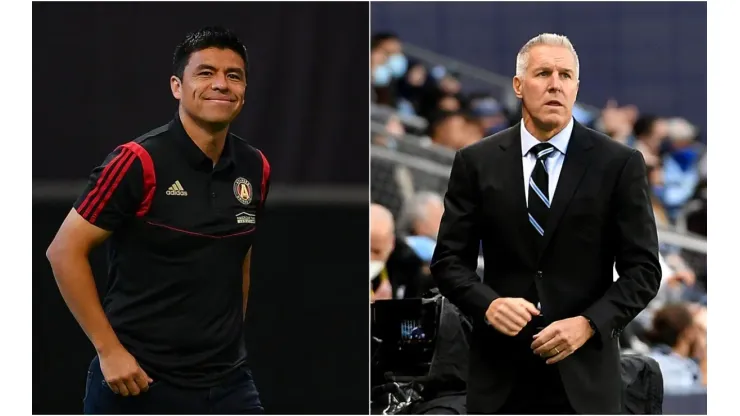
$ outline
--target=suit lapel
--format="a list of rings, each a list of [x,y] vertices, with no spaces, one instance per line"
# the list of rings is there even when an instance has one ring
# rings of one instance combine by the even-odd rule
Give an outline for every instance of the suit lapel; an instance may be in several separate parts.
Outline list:
[[[524,182],[521,147],[520,122],[511,129],[508,141],[504,141],[499,145],[504,152],[504,161],[503,172],[507,179],[502,181],[506,187],[505,191],[507,196],[513,203],[513,212],[515,216],[512,220],[513,227],[519,237],[516,242],[523,244],[520,249],[532,263],[534,267],[537,252],[536,247],[538,236],[536,236],[531,227],[528,217],[528,213],[524,191]]]
[[[556,230],[565,211],[584,175],[590,162],[588,155],[588,151],[594,146],[587,130],[577,122],[575,122],[566,153],[563,166],[556,187],[554,198],[552,202],[544,234],[539,245],[537,260],[539,262],[551,239]]]

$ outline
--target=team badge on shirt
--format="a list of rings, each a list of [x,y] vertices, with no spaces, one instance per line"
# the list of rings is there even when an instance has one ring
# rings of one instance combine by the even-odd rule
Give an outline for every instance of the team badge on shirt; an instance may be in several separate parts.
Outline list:
[[[247,180],[241,177],[240,177],[235,180],[233,187],[233,190],[236,198],[241,204],[247,205],[251,203],[252,199],[253,192],[251,183]]]

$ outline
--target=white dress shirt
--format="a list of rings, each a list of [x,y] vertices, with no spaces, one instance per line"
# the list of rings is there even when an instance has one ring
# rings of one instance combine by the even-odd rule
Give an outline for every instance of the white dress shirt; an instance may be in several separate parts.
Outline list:
[[[548,195],[550,202],[554,199],[555,192],[574,125],[574,121],[572,117],[570,122],[557,134],[548,141],[557,151],[553,152],[546,160],[546,168],[549,180]],[[534,169],[537,160],[534,154],[530,153],[530,149],[541,142],[526,130],[523,119],[521,122],[520,128],[524,189],[525,197],[528,207],[529,181]]]

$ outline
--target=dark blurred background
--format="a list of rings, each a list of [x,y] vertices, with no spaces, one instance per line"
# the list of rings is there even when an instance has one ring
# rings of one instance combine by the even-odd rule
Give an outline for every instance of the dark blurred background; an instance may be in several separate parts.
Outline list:
[[[371,216],[371,253],[390,253],[379,261],[372,294],[375,299],[416,299],[435,286],[428,267],[436,242],[450,170],[455,151],[518,123],[521,119],[520,101],[513,95],[512,84],[517,53],[529,39],[546,32],[566,35],[573,44],[580,60],[579,95],[572,114],[577,121],[643,153],[646,164],[652,204],[659,232],[662,284],[654,301],[626,328],[620,341],[623,352],[652,357],[659,363],[664,376],[663,411],[667,414],[701,414],[706,412],[706,371],[697,369],[707,361],[707,130],[707,5],[703,2],[451,2],[419,3],[381,2],[371,5],[371,201],[389,210],[394,221],[385,223]],[[675,340],[650,336],[655,328],[666,328],[678,334],[698,333],[689,352],[678,352]],[[487,266],[479,258],[479,272]],[[379,371],[373,366],[373,381]]]
[[[234,123],[233,131],[264,152],[271,164],[273,185],[261,236],[254,249],[253,274],[246,335],[251,366],[267,412],[287,414],[368,413],[368,291],[363,276],[367,273],[368,217],[368,46],[369,3],[33,3],[33,413],[73,414],[81,412],[87,366],[95,351],[61,299],[44,252],[91,171],[113,148],[167,122],[178,108],[169,86],[172,52],[187,32],[208,25],[223,25],[238,33],[249,49],[250,70],[245,108]],[[99,290],[105,287],[106,273],[105,251],[100,247],[91,256]]]

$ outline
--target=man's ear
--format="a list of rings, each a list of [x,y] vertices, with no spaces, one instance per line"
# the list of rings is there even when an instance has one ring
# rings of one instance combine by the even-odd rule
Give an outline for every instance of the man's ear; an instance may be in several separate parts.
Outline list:
[[[180,79],[176,76],[174,74],[170,79],[170,81],[171,91],[175,99],[180,100],[182,97],[182,83]]]
[[[514,92],[517,98],[522,99],[522,91],[521,93],[522,85],[522,80],[519,76],[515,76],[513,79],[512,84]]]

